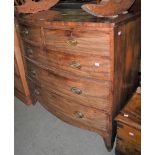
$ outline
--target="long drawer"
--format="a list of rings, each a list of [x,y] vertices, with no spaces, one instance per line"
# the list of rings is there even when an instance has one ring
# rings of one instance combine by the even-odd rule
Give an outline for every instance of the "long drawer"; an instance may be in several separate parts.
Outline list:
[[[96,79],[103,80],[111,80],[111,62],[109,57],[105,57],[102,55],[100,56],[91,54],[87,54],[81,53],[83,54],[68,53],[56,51],[48,50],[44,50],[38,47],[30,45],[31,44],[25,43],[24,42],[25,48],[24,52],[26,57],[32,60],[34,60],[41,64],[42,64],[48,67],[49,68],[55,68],[61,70],[63,70],[78,76],[83,76]]]
[[[102,130],[106,130],[108,129],[109,115],[106,114],[102,111],[80,105],[75,101],[70,100],[62,96],[55,93],[51,92],[44,88],[36,86],[34,83],[29,81],[32,93],[41,103],[46,108],[54,114],[63,120],[68,122],[71,124],[75,123],[75,122],[83,124],[89,127],[91,127]]]
[[[82,78],[78,79],[80,78],[73,77],[67,74],[63,75],[61,73],[53,72],[50,71],[37,66],[32,63],[31,64],[28,60],[27,65],[27,74],[32,80],[37,82],[39,84],[44,86],[48,89],[53,92],[55,92],[71,100],[74,100],[79,102],[80,104],[96,108],[110,112],[111,110],[110,98],[111,96],[111,83],[107,81],[99,82]]]
[[[106,56],[110,56],[110,36],[108,33],[99,31],[89,31],[83,30],[85,31],[74,29],[73,31],[72,29],[68,30],[53,29],[49,30],[50,29],[44,29],[44,34],[46,47],[49,49],[59,51],[67,51],[73,53],[80,53],[78,52],[93,54],[97,54]]]
[[[121,154],[132,155],[130,154],[136,155],[140,155],[141,153],[141,131],[135,128],[119,122],[117,122],[117,139],[116,144],[117,142],[116,149],[116,153],[117,155]]]
[[[119,121],[118,123],[117,134],[120,139],[124,139],[124,141],[126,140],[131,143],[136,145],[137,149],[141,150],[140,149],[141,141],[141,131],[132,127],[129,126],[121,123]]]

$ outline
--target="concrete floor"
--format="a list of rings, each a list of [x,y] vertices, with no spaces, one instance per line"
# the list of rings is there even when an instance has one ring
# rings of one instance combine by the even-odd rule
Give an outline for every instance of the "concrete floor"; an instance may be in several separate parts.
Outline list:
[[[114,149],[109,153],[106,149],[102,138],[98,134],[69,125],[60,120],[53,115],[48,112],[38,103],[34,106],[27,106],[15,97],[15,155],[114,155]]]

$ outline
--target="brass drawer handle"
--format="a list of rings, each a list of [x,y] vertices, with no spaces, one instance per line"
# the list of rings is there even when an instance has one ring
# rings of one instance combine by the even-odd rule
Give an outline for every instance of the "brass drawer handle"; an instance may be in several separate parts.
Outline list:
[[[34,91],[35,95],[38,95],[36,96],[40,95],[40,94],[39,90],[35,89]]]
[[[79,88],[73,87],[71,89],[72,92],[79,95],[83,93],[82,92]]]
[[[33,54],[33,50],[32,49],[28,47],[27,49],[26,47],[26,51],[28,54],[28,56],[32,56]]]
[[[76,61],[72,61],[70,65],[73,69],[74,68],[80,69],[81,68],[81,64],[80,63]]]
[[[78,118],[84,118],[84,114],[78,111],[76,111],[74,115]]]
[[[36,77],[36,73],[37,74],[35,70],[31,70],[31,73],[32,77]]]
[[[28,35],[28,33],[29,33],[27,28],[24,28],[22,31],[22,33]]]
[[[78,40],[72,39],[71,39],[67,41],[67,44],[70,46],[76,46],[78,42],[76,41]]]

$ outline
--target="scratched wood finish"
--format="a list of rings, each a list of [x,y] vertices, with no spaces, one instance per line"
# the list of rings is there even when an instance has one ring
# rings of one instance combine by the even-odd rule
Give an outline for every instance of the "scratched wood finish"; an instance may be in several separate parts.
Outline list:
[[[18,19],[21,26],[21,32],[23,29],[23,25],[32,31],[26,36],[22,35],[22,38],[24,46],[24,55],[27,68],[27,80],[28,82],[32,81],[35,86],[31,89],[31,93],[35,101],[39,100],[44,107],[64,121],[77,126],[99,133],[103,138],[108,150],[112,149],[116,131],[116,127],[114,122],[114,118],[119,111],[125,104],[127,100],[136,88],[138,81],[139,62],[140,56],[140,14],[137,13],[122,15],[115,19],[99,19],[84,12],[80,9],[74,10],[69,10],[61,9],[57,11],[58,16],[53,17],[52,12],[48,11],[37,14],[25,16],[19,16]],[[91,114],[89,121],[83,119],[79,122],[73,115],[73,111],[78,111]],[[79,62],[82,68],[71,68],[71,61]],[[78,117],[82,117],[80,112]],[[88,122],[92,120],[90,126]],[[93,65],[98,62],[97,66]],[[66,105],[68,105],[68,109],[66,109]],[[39,93],[35,87],[40,91]]]
[[[14,64],[15,62],[14,67],[14,86],[15,96],[19,98],[21,100],[26,104],[32,104],[32,100],[31,99],[29,90],[28,85],[26,81],[24,65],[22,57],[20,41],[19,40],[20,37],[18,33],[18,27],[17,23],[15,23],[14,38]]]
[[[126,155],[131,155],[129,154],[140,155],[141,153],[141,95],[137,93],[135,93],[128,103],[119,114],[116,118],[117,124],[117,141],[116,150],[116,154],[121,155],[119,154]]]

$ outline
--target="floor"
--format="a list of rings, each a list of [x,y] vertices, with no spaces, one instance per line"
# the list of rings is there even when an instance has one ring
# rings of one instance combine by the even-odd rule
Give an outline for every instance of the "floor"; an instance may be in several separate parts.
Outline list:
[[[28,106],[24,105],[21,101],[15,98],[15,155],[114,155],[114,148],[111,152],[107,152],[103,141],[101,137],[95,133],[72,126],[65,123],[57,118],[53,115],[48,112],[38,103],[34,106]]]

